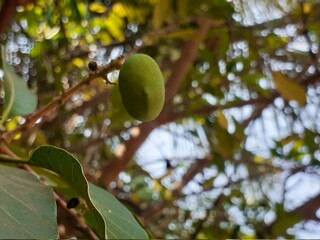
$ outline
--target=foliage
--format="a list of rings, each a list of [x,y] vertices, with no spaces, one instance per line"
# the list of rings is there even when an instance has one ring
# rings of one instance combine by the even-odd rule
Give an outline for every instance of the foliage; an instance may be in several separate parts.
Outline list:
[[[1,230],[0,237],[4,239],[10,236],[15,236],[15,238],[42,238],[44,237],[57,238],[58,232],[56,225],[56,208],[53,196],[52,189],[40,183],[37,178],[28,172],[1,165],[0,167],[1,175]],[[41,223],[42,227],[38,227],[39,223]]]
[[[34,235],[23,236],[36,238],[44,236],[55,238],[58,230],[61,238],[92,236],[80,226],[89,226],[99,238],[147,238],[146,232],[153,238],[245,238],[316,237],[309,226],[318,224],[319,192],[319,104],[319,2],[311,0],[302,1],[186,0],[143,0],[87,1],[19,0],[14,7],[10,26],[0,35],[3,47],[0,65],[1,132],[1,188],[5,193],[12,189],[26,189],[0,197],[0,209],[6,209],[7,195],[16,199],[12,204],[27,211],[30,205],[37,212],[44,208],[48,225],[55,227],[53,231],[42,222],[41,229],[29,229]],[[138,121],[129,116],[122,104],[118,86],[110,83],[116,83],[123,58],[137,53],[150,55],[160,67],[166,83],[164,108],[159,117],[148,123]],[[11,2],[2,0],[0,15],[0,32],[9,15],[2,12]],[[64,209],[62,203],[72,198],[80,198],[80,205],[73,209]],[[0,229],[13,220],[0,212]],[[90,71],[87,66],[89,61],[97,61],[98,71]],[[67,213],[79,221],[75,224],[64,220]],[[34,199],[44,199],[37,204],[29,203]],[[59,228],[51,222],[57,216]],[[41,182],[29,173],[41,176]],[[32,220],[37,221],[38,214],[33,214]],[[37,188],[46,189],[38,194]],[[126,207],[136,216],[135,220]],[[9,232],[17,226],[12,224]],[[54,200],[59,208],[55,209]]]

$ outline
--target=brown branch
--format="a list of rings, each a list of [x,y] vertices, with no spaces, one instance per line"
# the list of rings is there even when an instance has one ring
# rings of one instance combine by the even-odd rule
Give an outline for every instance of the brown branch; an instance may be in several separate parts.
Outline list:
[[[177,198],[178,197],[181,195],[182,191],[182,190],[187,184],[189,182],[193,179],[195,175],[203,170],[208,164],[211,160],[212,159],[208,156],[205,157],[201,159],[195,159],[195,162],[189,169],[183,177],[181,181],[175,184],[174,185],[173,192],[173,196]]]
[[[54,197],[58,206],[67,214],[71,221],[71,222],[75,223],[75,228],[85,235],[89,239],[98,239],[98,238],[95,233],[94,233],[90,227],[88,227],[82,218],[74,209],[69,209],[67,206],[66,202],[58,195],[54,192]]]
[[[267,101],[264,103],[257,104],[256,107],[249,117],[242,122],[242,126],[245,128],[252,122],[261,116],[261,115],[265,108],[269,106],[273,100],[273,99],[269,101]]]
[[[308,15],[304,10],[305,3],[301,2],[299,2],[301,15],[302,29],[302,33],[304,36],[308,44],[309,50],[309,55],[313,64],[316,65],[317,65],[318,60],[317,59],[317,54],[313,53],[312,48],[312,39],[310,38],[309,31],[307,26],[308,22]],[[316,68],[316,71],[318,71],[318,68]]]
[[[260,96],[260,97],[247,100],[244,100],[237,102],[228,103],[224,105],[208,105],[197,109],[192,112],[194,114],[208,114],[219,109],[227,109],[243,107],[249,105],[266,104],[264,103],[272,102],[276,97],[280,96],[278,92],[276,91],[272,91],[269,97],[264,96]]]
[[[172,68],[174,70],[170,76],[167,80],[166,89],[166,103],[171,101],[178,91],[181,84],[195,59],[196,59],[198,51],[198,46],[206,36],[209,29],[211,25],[211,21],[207,19],[200,19],[198,24],[200,25],[199,29],[196,33],[196,39],[186,42],[182,49],[180,58],[176,61]]]
[[[0,34],[2,34],[6,33],[7,30],[14,15],[16,11],[16,8],[18,4],[18,0],[7,0],[5,1],[4,1],[1,7],[0,14]]]
[[[199,221],[196,227],[194,232],[190,235],[189,239],[197,239],[197,236],[201,231],[204,226],[205,223],[207,222],[211,215],[210,214],[211,211],[217,208],[222,201],[221,202],[223,195],[222,192],[213,202],[211,208],[206,210],[206,213],[204,218]]]
[[[5,144],[1,143],[0,146],[0,153],[1,153],[12,158],[18,158],[18,156],[11,151]]]
[[[5,34],[10,24],[10,22],[13,18],[15,14],[16,10],[16,7],[20,5],[25,5],[29,3],[36,1],[34,0],[5,0],[1,6],[0,15],[0,34]]]
[[[115,180],[115,179],[118,175],[126,166],[129,162],[136,151],[145,140],[148,136],[149,134],[155,127],[154,125],[149,123],[144,123],[146,124],[141,124],[137,129],[139,133],[138,136],[132,137],[122,145],[120,144],[118,147],[118,152],[116,149],[116,154],[114,158],[112,159],[110,163],[102,168],[102,174],[100,178],[100,180],[105,187],[108,187],[111,181]],[[122,148],[124,152],[120,152],[120,148]]]
[[[182,193],[182,189],[193,179],[196,174],[203,171],[203,170],[208,164],[211,160],[210,158],[206,156],[202,159],[196,159],[194,164],[190,167],[183,177],[181,181],[175,183],[172,189],[172,199],[176,199],[180,197]],[[162,201],[157,203],[150,208],[143,212],[144,213],[140,216],[144,219],[145,222],[149,222],[153,220],[162,209],[167,205],[168,201],[169,200],[164,200]]]
[[[310,220],[319,221],[319,219],[316,214],[320,206],[320,195],[318,195],[313,198],[305,202],[299,207],[295,209],[290,211],[286,211],[285,215],[287,219],[299,217],[301,218],[301,222],[303,220]],[[274,225],[277,224],[277,218],[272,224],[264,227],[264,232],[267,232],[270,238],[271,237],[275,237],[275,235],[272,230],[274,229]],[[278,237],[279,233],[276,229],[277,235]],[[286,229],[283,229],[283,230],[285,234]]]
[[[307,201],[299,207],[292,211],[291,213],[299,213],[299,215],[303,218],[301,219],[310,220],[314,220],[319,221],[319,219],[317,216],[317,211],[320,207],[320,195],[317,195],[317,196]]]
[[[198,51],[198,47],[199,45],[205,37],[209,29],[210,25],[210,20],[202,20],[199,25],[200,26],[195,39],[186,42],[182,48],[181,55],[177,62],[173,65],[171,74],[168,79],[166,87],[166,103],[164,108],[161,114],[155,121],[151,122],[143,123],[138,126],[138,135],[133,137],[133,136],[121,146],[123,151],[116,153],[114,157],[109,164],[102,168],[102,173],[100,179],[102,183],[107,188],[111,181],[115,180],[119,173],[124,170],[136,151],[141,145],[151,132],[154,129],[158,126],[168,121],[172,116],[166,114],[171,113],[170,108],[170,102],[177,92],[182,81],[184,80],[191,65],[196,58]]]
[[[42,128],[46,129],[47,128],[53,129],[57,126],[62,126],[66,120],[67,119],[73,114],[83,114],[84,111],[89,108],[91,109],[90,115],[94,115],[96,112],[100,112],[98,107],[100,103],[105,102],[106,99],[108,99],[109,91],[111,89],[106,89],[102,91],[101,91],[94,96],[89,100],[84,102],[79,106],[73,106],[69,109],[68,107],[66,114],[54,114],[54,116],[46,118],[42,126]],[[85,143],[78,142],[68,148],[68,150],[73,151],[77,151],[80,149],[84,149],[82,145]],[[97,141],[102,141],[106,138],[104,137],[98,137]],[[76,145],[80,147],[77,149]],[[74,150],[69,150],[71,149],[76,149]],[[36,124],[38,125],[42,124],[40,123],[41,124]],[[101,134],[102,135],[106,133]]]
[[[100,77],[104,78],[106,74],[118,69],[122,66],[124,60],[124,56],[120,56],[120,57],[112,61],[107,65],[103,67],[95,73],[87,76],[81,81],[76,85],[72,87],[63,93],[59,96],[55,98],[49,103],[45,106],[27,117],[25,122],[14,129],[3,134],[2,138],[6,143],[10,143],[15,135],[33,126],[37,120],[53,111],[57,107],[62,104],[69,99],[92,81]]]

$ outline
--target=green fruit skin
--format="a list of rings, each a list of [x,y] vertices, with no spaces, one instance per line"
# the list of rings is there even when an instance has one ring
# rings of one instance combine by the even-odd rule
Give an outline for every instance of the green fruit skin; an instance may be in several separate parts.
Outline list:
[[[131,116],[136,119],[145,122],[154,120],[160,113],[163,107],[165,98],[165,93],[164,80],[160,69],[155,61],[147,55],[143,54],[136,54],[127,58],[120,69],[119,76],[119,87],[121,98],[126,109]]]

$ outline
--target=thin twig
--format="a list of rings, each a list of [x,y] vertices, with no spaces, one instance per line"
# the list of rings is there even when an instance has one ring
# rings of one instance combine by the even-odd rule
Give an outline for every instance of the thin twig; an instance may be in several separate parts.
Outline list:
[[[98,238],[95,233],[94,233],[90,227],[88,227],[84,221],[75,210],[67,208],[67,204],[66,203],[59,195],[54,192],[54,197],[58,206],[65,211],[72,220],[73,223],[73,220],[76,224],[76,229],[83,233],[89,239],[98,239]]]
[[[69,99],[75,94],[80,91],[84,87],[90,84],[90,82],[98,78],[104,78],[106,74],[118,69],[121,67],[124,61],[124,56],[121,56],[114,60],[113,60],[107,65],[99,69],[96,73],[90,74],[82,79],[83,80],[60,95],[54,98],[45,106],[32,114],[26,118],[26,120],[23,124],[18,126],[14,129],[3,134],[1,138],[7,143],[10,143],[15,135],[33,126],[37,120],[51,112],[57,107],[62,104]]]

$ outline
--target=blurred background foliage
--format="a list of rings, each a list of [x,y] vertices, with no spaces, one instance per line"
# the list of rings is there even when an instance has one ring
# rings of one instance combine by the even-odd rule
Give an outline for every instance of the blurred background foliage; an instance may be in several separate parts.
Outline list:
[[[39,145],[50,144],[64,148],[81,160],[88,178],[103,185],[135,213],[152,237],[188,239],[199,238],[267,238],[290,237],[305,238],[319,236],[320,179],[319,120],[320,88],[319,84],[320,4],[317,0],[150,0],[61,0],[19,0],[16,8],[16,12],[6,32],[1,34],[1,41],[6,47],[6,59],[38,95],[38,108],[79,82],[88,72],[87,63],[93,59],[101,66],[122,54],[146,53],[157,61],[167,82],[169,95],[162,115],[152,123],[140,123],[131,118],[123,108],[117,86],[107,85],[100,79],[75,95],[56,110],[40,119],[35,126],[16,136],[10,147],[21,157]],[[2,131],[10,130],[24,121],[24,116],[16,116],[5,122]],[[110,81],[116,81],[118,72],[108,75]]]

